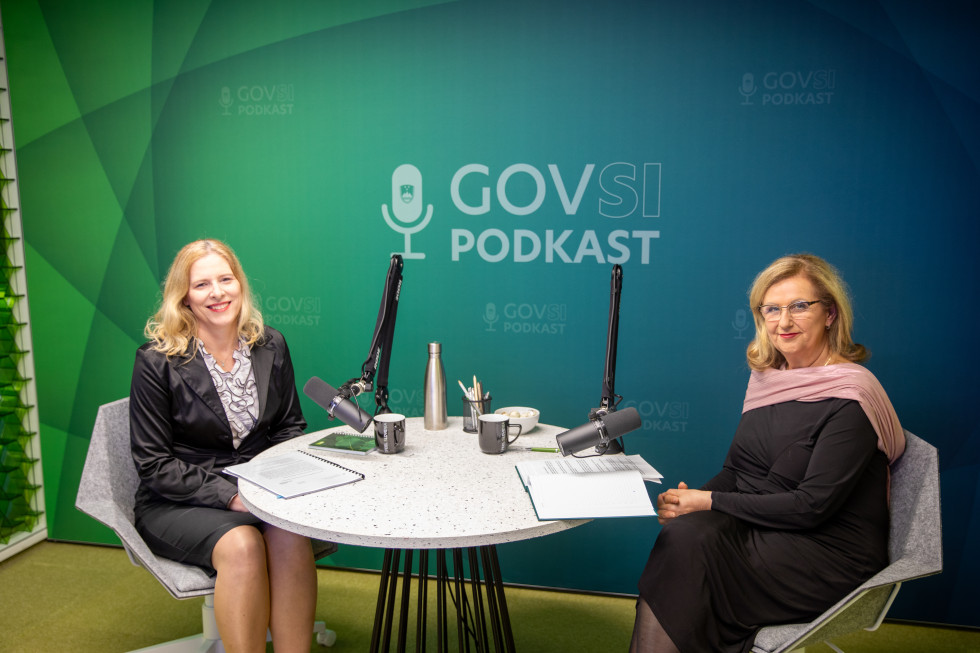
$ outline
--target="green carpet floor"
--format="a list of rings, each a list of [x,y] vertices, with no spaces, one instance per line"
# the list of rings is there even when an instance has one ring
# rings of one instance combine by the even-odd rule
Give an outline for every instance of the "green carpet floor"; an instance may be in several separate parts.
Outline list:
[[[147,572],[132,565],[120,548],[44,542],[0,563],[0,650],[4,653],[41,653],[61,651],[102,653],[125,652],[200,632],[202,599],[175,601]],[[627,651],[633,620],[634,599],[509,587],[506,593],[517,649],[524,652],[590,652]],[[379,577],[376,573],[319,569],[319,592],[317,617],[338,633],[338,641],[330,650],[311,645],[311,651],[342,653],[368,651]],[[836,644],[848,653],[975,653],[980,651],[980,631],[926,627],[887,622],[877,632],[856,634],[839,639]],[[831,653],[831,649],[823,645],[807,648],[808,653]]]

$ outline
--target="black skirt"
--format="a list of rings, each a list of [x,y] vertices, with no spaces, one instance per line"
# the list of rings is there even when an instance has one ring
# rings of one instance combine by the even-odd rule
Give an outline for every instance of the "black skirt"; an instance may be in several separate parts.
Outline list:
[[[258,525],[264,522],[250,513],[161,501],[146,505],[136,521],[136,528],[151,550],[157,555],[186,564],[196,565],[213,577],[216,573],[211,563],[212,552],[219,539],[233,528],[244,525]]]
[[[648,603],[669,636],[682,653],[747,652],[751,650],[756,633],[763,625],[810,621],[860,583],[852,575],[829,569],[820,564],[824,556],[808,554],[805,542],[792,532],[754,528],[737,518],[717,512],[702,511],[677,518],[664,527],[656,542],[640,581],[640,594]]]

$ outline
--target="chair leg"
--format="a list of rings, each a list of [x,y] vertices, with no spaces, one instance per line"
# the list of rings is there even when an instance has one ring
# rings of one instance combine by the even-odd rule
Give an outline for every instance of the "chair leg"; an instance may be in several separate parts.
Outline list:
[[[888,597],[875,622],[872,626],[865,628],[868,631],[875,631],[880,627],[885,617],[897,595],[902,585],[902,582],[896,582],[893,587]]]
[[[214,595],[210,594],[205,596],[202,608],[202,638],[206,641],[220,641],[220,635],[218,631],[214,610]]]
[[[213,595],[206,595],[202,607],[202,633],[188,637],[139,649],[129,653],[224,653],[224,648],[220,640],[214,615]]]

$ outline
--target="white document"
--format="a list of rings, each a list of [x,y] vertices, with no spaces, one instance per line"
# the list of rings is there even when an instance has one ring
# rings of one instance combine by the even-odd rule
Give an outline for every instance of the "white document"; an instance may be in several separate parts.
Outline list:
[[[289,498],[362,480],[365,476],[331,461],[303,450],[293,450],[277,456],[258,459],[225,468],[224,473],[249,481],[283,498]]]
[[[643,480],[660,483],[664,477],[638,454],[624,456],[601,456],[577,458],[567,457],[527,461],[523,461],[517,464],[517,470],[526,486],[525,476],[542,473],[551,474],[561,474],[636,470],[640,472]]]
[[[631,461],[641,473],[645,481],[654,482],[660,484],[664,476],[643,459],[641,455],[636,454],[626,456],[627,460]]]
[[[656,516],[644,482],[644,474],[663,478],[637,455],[643,465],[638,467],[636,460],[621,456],[588,458],[569,458],[523,461],[516,466],[520,478],[528,492],[539,520],[570,519],[583,519],[611,517]]]
[[[614,517],[655,516],[655,511],[646,490],[642,477],[637,470],[598,473],[546,474],[531,477],[531,484],[528,488],[536,514],[540,520],[602,518]]]

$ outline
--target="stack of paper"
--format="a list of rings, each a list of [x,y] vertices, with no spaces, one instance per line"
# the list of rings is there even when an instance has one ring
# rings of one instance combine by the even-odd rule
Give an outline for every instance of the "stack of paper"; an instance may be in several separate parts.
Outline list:
[[[570,519],[586,519],[608,517],[656,516],[643,480],[659,482],[663,477],[639,455],[582,458],[554,458],[521,462],[516,465],[517,472],[529,495],[539,520]]]

